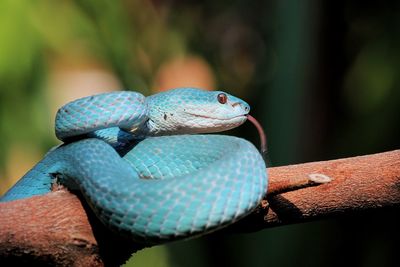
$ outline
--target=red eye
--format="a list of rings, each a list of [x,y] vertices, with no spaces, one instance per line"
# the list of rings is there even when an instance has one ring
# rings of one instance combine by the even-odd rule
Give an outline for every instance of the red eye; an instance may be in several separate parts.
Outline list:
[[[223,93],[219,93],[221,94],[218,94],[217,98],[219,103],[224,104],[227,102],[227,95]]]

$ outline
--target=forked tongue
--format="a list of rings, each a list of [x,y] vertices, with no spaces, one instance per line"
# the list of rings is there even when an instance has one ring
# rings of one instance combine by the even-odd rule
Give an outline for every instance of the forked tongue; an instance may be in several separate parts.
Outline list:
[[[264,161],[268,167],[270,162],[269,162],[267,146],[267,141],[265,133],[261,125],[253,116],[249,115],[247,115],[247,119],[255,126],[259,134],[260,140],[260,152]]]

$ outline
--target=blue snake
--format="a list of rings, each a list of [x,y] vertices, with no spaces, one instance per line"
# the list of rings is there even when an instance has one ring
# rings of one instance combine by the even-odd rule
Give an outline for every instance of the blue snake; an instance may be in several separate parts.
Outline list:
[[[138,242],[149,245],[201,235],[224,227],[244,217],[255,208],[266,193],[268,181],[264,162],[259,152],[250,142],[236,137],[203,133],[219,132],[239,126],[246,121],[250,108],[245,101],[221,91],[207,91],[191,88],[180,88],[145,97],[138,92],[124,91],[101,94],[72,101],[58,110],[55,123],[56,136],[65,143],[49,151],[44,158],[20,179],[0,200],[4,202],[50,193],[52,184],[56,181],[72,190],[79,190],[100,221],[110,228]]]

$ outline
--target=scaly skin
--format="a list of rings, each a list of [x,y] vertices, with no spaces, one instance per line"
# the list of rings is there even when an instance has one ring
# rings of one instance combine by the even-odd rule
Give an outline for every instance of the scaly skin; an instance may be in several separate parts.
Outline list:
[[[55,173],[58,181],[73,190],[79,189],[95,213],[104,224],[136,241],[148,245],[201,235],[230,224],[246,215],[256,207],[266,192],[267,188],[267,180],[264,163],[260,154],[252,144],[240,138],[218,135],[188,135],[194,133],[208,133],[233,128],[243,123],[250,108],[244,101],[225,93],[227,97],[226,103],[220,103],[217,96],[224,92],[210,92],[189,88],[182,88],[146,97],[134,92],[120,92],[99,95],[76,100],[61,108],[56,117],[56,135],[66,143],[51,151],[11,189],[3,197],[0,201],[8,201],[48,193]]]

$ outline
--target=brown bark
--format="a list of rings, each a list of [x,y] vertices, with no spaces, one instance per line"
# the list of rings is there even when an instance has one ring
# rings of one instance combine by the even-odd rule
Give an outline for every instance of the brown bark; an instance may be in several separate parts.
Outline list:
[[[115,235],[103,226],[77,196],[64,189],[44,195],[0,204],[0,266],[24,266],[24,264],[42,266],[118,266],[128,259],[132,253],[141,248],[127,240]]]
[[[267,198],[268,204],[265,200],[255,212],[235,225],[235,229],[240,230],[251,231],[279,225],[290,224],[323,218],[371,210],[379,208],[400,208],[400,149],[389,152],[335,160],[276,167],[268,169],[270,180]],[[310,177],[315,178],[330,178],[330,182],[319,184],[310,181]],[[290,190],[296,188],[300,190]]]
[[[278,167],[268,169],[270,180],[267,201],[263,201],[258,209],[249,216],[229,229],[236,231],[253,231],[268,227],[305,221],[385,207],[400,207],[400,149],[390,152],[351,158]],[[108,231],[95,219],[88,208],[74,195],[64,190],[41,196],[0,204],[0,265],[5,266],[18,263],[25,263],[54,266],[118,266],[140,247]]]

